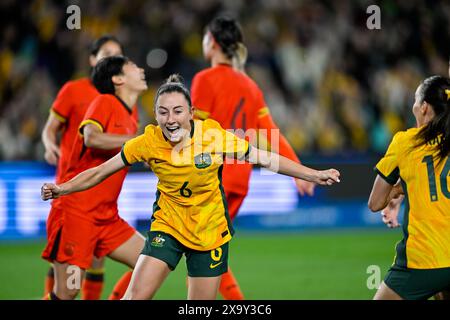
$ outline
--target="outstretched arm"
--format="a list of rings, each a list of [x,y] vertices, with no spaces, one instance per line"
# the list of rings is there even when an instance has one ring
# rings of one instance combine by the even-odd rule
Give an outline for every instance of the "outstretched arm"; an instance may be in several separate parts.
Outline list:
[[[273,119],[268,111],[265,115],[258,117],[258,129],[264,129],[267,134],[266,135],[267,144],[270,146],[270,150],[283,156],[291,160],[300,164],[301,163],[297,156],[295,152],[287,140],[283,135],[273,120]],[[301,196],[307,195],[312,196],[314,195],[315,184],[301,179],[295,179],[297,189]],[[271,144],[274,134],[277,135],[275,144]],[[263,110],[268,110],[267,106],[266,108],[261,109]]]
[[[321,170],[316,170],[297,163],[287,158],[277,154],[252,147],[249,152],[247,160],[254,164],[258,164],[274,172],[300,179],[316,183],[320,185],[331,185],[336,182],[340,182],[340,175],[339,171],[335,169]]]
[[[58,185],[51,183],[44,183],[41,189],[41,198],[44,200],[55,199],[61,196],[76,192],[82,191],[90,188],[98,184],[116,172],[124,168],[126,165],[123,160],[120,153],[109,160],[98,166],[87,170],[79,174],[70,180],[62,184]]]
[[[126,142],[131,139],[135,137],[134,135],[128,135],[112,134],[103,132],[95,125],[91,124],[87,124],[82,127],[84,139],[84,143],[87,147],[99,149],[108,150],[119,148]]]

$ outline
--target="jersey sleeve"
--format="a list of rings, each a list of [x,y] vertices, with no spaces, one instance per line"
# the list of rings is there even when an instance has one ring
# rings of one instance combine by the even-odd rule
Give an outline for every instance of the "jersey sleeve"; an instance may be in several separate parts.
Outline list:
[[[53,103],[50,111],[60,122],[65,123],[70,116],[73,107],[73,103],[72,92],[71,88],[72,86],[70,81],[62,87],[58,93],[56,98]]]
[[[92,101],[87,110],[83,120],[79,127],[79,131],[82,136],[84,127],[88,124],[92,124],[99,128],[101,132],[105,132],[111,117],[111,107],[109,99],[104,96],[100,95]]]
[[[126,142],[122,148],[121,153],[122,159],[126,165],[131,165],[137,162],[149,162],[152,157],[152,149],[150,141],[151,141],[154,134],[154,126],[150,125],[146,127],[144,134],[138,136]]]
[[[386,153],[382,159],[378,162],[374,169],[388,184],[394,185],[398,180],[400,176],[399,165],[399,160],[401,155],[402,137],[404,136],[404,132],[398,132],[393,138],[391,144],[390,144]]]
[[[197,119],[204,120],[208,119],[212,111],[214,103],[214,95],[212,90],[212,86],[209,81],[204,74],[200,73],[195,75],[192,81],[191,90],[191,95],[192,103],[194,107],[194,117]]]

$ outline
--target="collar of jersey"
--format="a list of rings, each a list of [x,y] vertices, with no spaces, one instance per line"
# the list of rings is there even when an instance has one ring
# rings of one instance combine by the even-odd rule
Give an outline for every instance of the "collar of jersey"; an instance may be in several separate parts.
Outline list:
[[[218,63],[217,66],[232,67],[232,64],[226,63]]]
[[[113,96],[116,97],[121,104],[127,111],[130,115],[132,113],[132,109],[130,108],[129,107],[119,96],[115,95]]]

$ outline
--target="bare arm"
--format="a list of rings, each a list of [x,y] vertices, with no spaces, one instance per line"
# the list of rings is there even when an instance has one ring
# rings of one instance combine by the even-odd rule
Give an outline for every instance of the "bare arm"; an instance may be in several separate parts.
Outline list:
[[[254,164],[258,164],[274,172],[300,179],[316,183],[320,185],[331,185],[336,182],[340,182],[339,178],[340,174],[338,170],[332,169],[319,171],[297,163],[287,158],[271,152],[263,151],[252,147],[248,156],[248,161]]]
[[[373,212],[377,212],[385,208],[389,203],[393,199],[404,193],[402,187],[398,181],[394,186],[388,183],[379,175],[377,175],[369,198],[368,205],[369,209]]]
[[[301,163],[297,156],[295,152],[287,140],[283,135],[273,120],[273,119],[269,113],[262,117],[258,117],[258,128],[267,130],[267,134],[265,136],[268,145],[270,145],[271,151],[279,154],[297,163]],[[312,196],[314,195],[315,184],[304,180],[295,178],[296,187],[301,196],[307,195]],[[271,144],[273,136],[273,134],[278,134],[278,138],[275,140],[279,143]]]
[[[88,147],[99,149],[108,150],[119,148],[127,141],[135,137],[134,135],[122,135],[105,133],[101,131],[98,127],[93,124],[87,124],[82,128],[84,137],[84,144]]]
[[[122,169],[126,166],[119,152],[118,154],[109,160],[98,166],[87,170],[79,174],[70,180],[60,185],[56,185],[51,183],[44,183],[41,189],[41,196],[43,200],[54,199],[64,195],[85,190],[97,185],[116,172]]]
[[[56,165],[58,161],[60,154],[60,149],[57,143],[57,136],[58,132],[62,130],[64,124],[60,121],[51,113],[50,113],[42,133],[41,137],[43,144],[45,148],[45,153],[44,157],[47,162],[52,165]]]

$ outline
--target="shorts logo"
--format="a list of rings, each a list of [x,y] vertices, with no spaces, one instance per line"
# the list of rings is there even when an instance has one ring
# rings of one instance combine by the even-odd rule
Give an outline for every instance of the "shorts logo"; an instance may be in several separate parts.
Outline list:
[[[211,250],[210,255],[211,253],[211,259],[217,263],[210,263],[210,269],[213,269],[217,267],[223,263],[223,261],[220,261],[222,257],[222,254],[223,252],[221,247],[218,247],[218,248]]]
[[[222,264],[224,262],[220,262],[215,264],[211,263],[210,265],[210,269],[213,269]]]
[[[202,153],[194,157],[194,161],[196,168],[201,169],[203,169],[209,167],[212,163],[211,155],[208,153]]]
[[[151,243],[151,246],[158,247],[163,247],[164,243],[165,243],[165,239],[160,236],[162,235],[157,235],[159,236],[154,237]]]
[[[73,256],[74,252],[74,244],[70,243],[66,243],[64,247],[64,254],[68,256]]]

